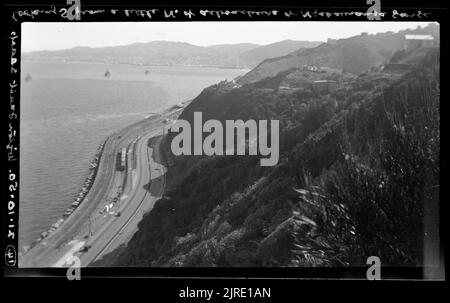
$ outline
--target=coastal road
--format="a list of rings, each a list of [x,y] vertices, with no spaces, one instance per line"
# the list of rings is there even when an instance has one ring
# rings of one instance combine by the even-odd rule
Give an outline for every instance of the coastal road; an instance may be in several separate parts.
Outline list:
[[[147,134],[137,141],[136,148],[137,163],[136,170],[132,173],[135,177],[134,180],[129,180],[130,190],[125,192],[118,208],[114,210],[114,214],[109,216],[109,220],[85,243],[91,248],[86,252],[77,254],[81,261],[82,266],[87,266],[92,262],[100,258],[120,245],[130,239],[136,230],[138,222],[142,219],[144,213],[150,210],[154,204],[162,195],[164,191],[165,181],[165,172],[166,168],[161,164],[160,148],[161,136],[154,139],[153,147],[148,147],[148,141],[162,131],[158,131]],[[120,217],[114,216],[120,211]]]
[[[164,126],[164,118],[160,116],[145,120],[127,127],[109,137],[106,142],[93,185],[85,199],[80,205],[63,223],[56,231],[39,243],[19,259],[19,267],[39,267],[66,266],[66,260],[73,255],[79,255],[84,266],[101,256],[110,248],[115,246],[119,241],[121,235],[128,235],[137,225],[136,221],[142,217],[138,215],[140,209],[147,210],[157,199],[164,186],[159,175],[165,170],[161,165],[153,160],[153,148],[148,148],[147,143],[148,139],[161,133]],[[129,192],[124,192],[121,199],[116,203],[115,210],[121,212],[120,218],[108,213],[102,213],[105,207],[113,197],[117,195],[118,185],[122,184],[125,172],[119,172],[115,170],[115,161],[117,153],[121,148],[130,146],[139,137],[136,145],[137,165],[135,171],[129,174],[134,176],[134,183],[132,187],[127,186]],[[88,243],[92,247],[87,253],[78,253],[79,249]],[[144,189],[144,185],[149,182],[152,176],[156,180],[150,184],[150,191]],[[157,139],[155,146],[158,151],[160,139]],[[154,155],[159,157],[158,152]],[[158,186],[158,182],[162,183]]]

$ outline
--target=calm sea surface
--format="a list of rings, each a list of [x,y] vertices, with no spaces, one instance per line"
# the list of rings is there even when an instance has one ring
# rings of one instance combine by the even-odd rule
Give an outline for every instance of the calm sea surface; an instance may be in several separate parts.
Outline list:
[[[22,79],[29,73],[33,79],[28,82],[22,80],[20,102],[21,121],[20,150],[20,213],[19,248],[28,245],[53,224],[71,204],[89,171],[89,165],[99,144],[110,134],[131,123],[141,120],[151,113],[160,111],[170,106],[193,98],[199,94],[203,88],[226,79],[230,80],[246,72],[245,70],[187,67],[150,67],[115,64],[79,63],[55,63],[22,61]],[[106,69],[112,74],[109,78],[104,76]]]

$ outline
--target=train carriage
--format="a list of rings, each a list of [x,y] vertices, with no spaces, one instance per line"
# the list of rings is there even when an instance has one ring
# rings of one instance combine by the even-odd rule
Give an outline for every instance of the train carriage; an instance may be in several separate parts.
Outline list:
[[[125,170],[126,166],[126,148],[122,148],[120,152],[117,155],[116,168],[118,171],[122,171]]]

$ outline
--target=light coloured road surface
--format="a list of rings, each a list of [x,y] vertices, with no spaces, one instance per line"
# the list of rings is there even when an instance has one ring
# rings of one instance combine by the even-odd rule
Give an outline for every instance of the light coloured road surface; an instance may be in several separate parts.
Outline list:
[[[87,241],[87,245],[92,246],[88,251],[79,255],[82,264],[89,264],[112,250],[131,237],[136,230],[138,222],[142,219],[143,213],[150,210],[154,204],[162,195],[164,191],[165,181],[164,179],[165,167],[159,163],[155,161],[154,156],[158,162],[160,158],[159,152],[159,148],[161,137],[157,137],[155,147],[150,149],[147,145],[148,139],[156,134],[152,133],[145,136],[137,142],[136,150],[137,152],[136,181],[132,186],[130,192],[124,192],[125,199],[122,199],[121,204],[115,212],[120,211],[120,217],[110,216],[107,223]],[[157,132],[161,135],[161,130]],[[150,181],[150,187],[147,186]]]
[[[68,266],[70,257],[74,255],[80,258],[82,267],[88,266],[91,262],[98,259],[119,245],[130,239],[144,213],[150,210],[155,202],[164,192],[164,179],[165,167],[160,164],[159,145],[161,138],[157,138],[152,141],[154,148],[149,148],[147,143],[150,138],[161,135],[164,124],[163,117],[156,117],[129,126],[109,137],[105,144],[96,178],[91,189],[82,203],[64,222],[56,231],[39,243],[19,259],[19,267],[57,267]],[[123,147],[130,147],[137,138],[136,147],[137,165],[134,171],[129,164],[129,172],[119,172],[115,170],[117,152]],[[104,211],[105,207],[113,197],[117,196],[118,186],[123,184],[123,178],[127,173],[127,183],[121,198],[108,213]],[[80,248],[86,245],[91,245],[87,252],[79,252]],[[120,216],[115,216],[120,210]],[[150,187],[146,186],[150,183]]]

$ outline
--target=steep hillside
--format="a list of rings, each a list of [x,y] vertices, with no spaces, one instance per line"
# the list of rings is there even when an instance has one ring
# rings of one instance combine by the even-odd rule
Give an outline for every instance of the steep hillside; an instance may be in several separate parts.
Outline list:
[[[319,41],[302,41],[286,40],[281,41],[267,45],[262,46],[243,52],[237,57],[244,62],[246,62],[250,65],[256,66],[259,63],[266,59],[278,57],[286,55],[294,51],[298,50],[302,48],[310,48],[315,47],[323,43]]]
[[[231,57],[237,56],[241,54],[258,48],[262,46],[261,45],[250,43],[242,43],[238,44],[229,44],[213,45],[206,47],[213,50],[219,53],[225,54]]]
[[[392,55],[397,51],[403,48],[405,34],[432,34],[437,41],[439,38],[439,26],[431,25],[421,29],[401,31],[397,33],[385,33],[373,35],[363,35],[352,37],[347,39],[331,40],[314,48],[302,49],[281,57],[268,59],[262,62],[254,69],[239,79],[240,84],[251,83],[262,79],[266,77],[271,77],[282,71],[292,68],[299,68],[305,65],[315,65],[321,67],[328,67],[355,74],[359,74],[369,68],[389,61]]]
[[[194,111],[203,111],[204,119],[278,119],[280,123],[280,161],[275,167],[261,167],[257,156],[175,156],[170,171],[182,171],[186,174],[154,207],[139,225],[139,230],[115,262],[115,266],[336,266],[365,265],[367,256],[379,255],[385,265],[420,265],[423,258],[423,209],[437,204],[439,197],[439,62],[437,49],[427,52],[413,70],[399,77],[372,71],[353,78],[337,73],[333,77],[342,77],[340,87],[331,92],[319,93],[306,86],[298,89],[282,90],[277,87],[288,75],[298,73],[297,69],[262,81],[237,87],[231,82],[224,82],[205,89],[183,112],[181,118],[191,120]],[[170,135],[165,139],[170,143]]]

